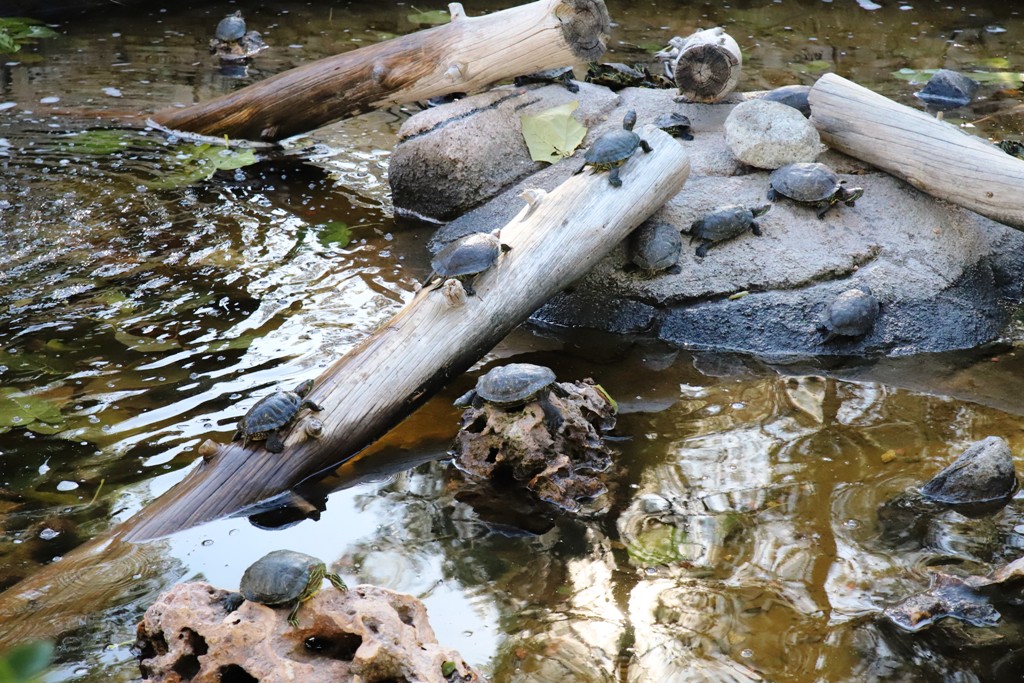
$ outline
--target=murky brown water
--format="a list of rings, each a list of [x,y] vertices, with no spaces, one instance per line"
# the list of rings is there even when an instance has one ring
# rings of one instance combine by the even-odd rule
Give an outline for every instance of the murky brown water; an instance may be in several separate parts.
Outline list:
[[[882,608],[927,585],[929,565],[954,565],[966,574],[1015,557],[1024,543],[1020,503],[986,519],[942,518],[919,539],[894,543],[880,530],[875,511],[885,499],[936,472],[975,438],[1002,435],[1020,452],[1024,403],[1017,389],[1024,367],[1010,345],[982,352],[831,367],[770,368],[746,358],[678,353],[639,341],[522,329],[496,349],[489,360],[511,357],[550,364],[564,380],[593,376],[620,401],[619,474],[604,513],[582,521],[553,515],[522,521],[451,495],[442,458],[458,418],[449,401],[472,381],[466,377],[391,434],[368,466],[354,465],[320,486],[328,504],[321,518],[273,532],[237,517],[189,530],[124,561],[138,567],[112,603],[58,642],[58,662],[47,680],[131,680],[139,675],[128,646],[145,605],[174,581],[199,577],[233,588],[245,566],[271,548],[288,547],[324,556],[349,583],[366,581],[413,593],[426,601],[439,638],[500,680],[1017,681],[1020,615],[1007,607],[996,630],[945,625],[915,636],[899,635],[877,619]],[[416,29],[409,5],[279,3],[244,8],[271,46],[241,79],[220,75],[204,47],[213,25],[235,5],[99,13],[56,27],[60,35],[26,47],[0,67],[0,424],[0,587],[8,587],[130,515],[182,477],[203,438],[227,439],[238,417],[266,390],[316,373],[397,310],[425,269],[425,230],[392,219],[386,180],[388,153],[407,110],[379,112],[316,133],[317,151],[256,163],[145,131],[110,134],[108,119],[208,98],[306,61]],[[616,25],[610,58],[633,62],[675,36],[715,24],[725,24],[744,48],[746,89],[807,82],[831,69],[911,105],[915,86],[893,75],[898,70],[946,67],[1009,74],[1024,68],[1024,22],[1011,3],[890,2],[871,12],[866,1],[608,4]],[[991,116],[976,131],[997,138],[1019,135],[1010,75],[983,86],[983,98],[962,120]],[[508,6],[489,2],[466,4],[471,13]]]

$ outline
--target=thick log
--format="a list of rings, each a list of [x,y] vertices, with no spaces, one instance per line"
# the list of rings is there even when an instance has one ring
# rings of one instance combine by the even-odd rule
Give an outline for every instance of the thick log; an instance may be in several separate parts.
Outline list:
[[[147,540],[237,512],[242,507],[270,497],[338,463],[376,440],[451,379],[467,369],[553,295],[579,278],[683,186],[689,171],[688,157],[679,142],[649,125],[640,134],[654,147],[652,153],[637,153],[621,168],[622,187],[611,187],[606,173],[585,172],[574,176],[527,207],[501,230],[501,240],[512,248],[474,282],[476,295],[467,297],[462,305],[453,305],[448,287],[425,287],[389,322],[340,359],[321,376],[309,397],[326,408],[316,414],[323,427],[318,437],[310,437],[302,419],[290,430],[284,455],[269,453],[255,444],[232,443],[204,449],[205,460],[181,482],[127,523],[126,540]]]
[[[454,92],[472,92],[498,81],[538,70],[598,59],[604,52],[610,20],[603,0],[542,0],[476,18],[466,17],[458,3],[451,3],[451,23],[323,59],[288,71],[210,101],[183,108],[164,110],[152,116],[158,126],[214,136],[275,141],[348,117],[389,106],[423,100]]]
[[[1011,156],[984,140],[961,131],[955,126],[898,103],[834,74],[826,74],[812,87],[809,97],[813,122],[828,145],[844,153],[867,162],[908,182],[917,188],[938,198],[955,203],[1014,228],[1024,229],[1024,161]]]
[[[742,69],[742,54],[736,42],[721,26],[696,32],[682,41],[673,69],[673,78],[679,90],[680,98],[689,102],[712,103],[719,102],[736,88]]]

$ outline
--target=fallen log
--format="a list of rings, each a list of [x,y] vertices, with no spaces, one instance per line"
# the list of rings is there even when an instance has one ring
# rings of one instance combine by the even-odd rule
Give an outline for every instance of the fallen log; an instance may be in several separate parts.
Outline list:
[[[455,92],[473,92],[501,80],[544,69],[597,60],[603,53],[611,21],[603,0],[541,0],[476,18],[466,17],[459,2],[450,4],[451,23],[323,59],[288,71],[207,102],[156,113],[151,119],[157,126],[213,136],[275,141],[348,117],[378,109]]]
[[[742,71],[742,53],[736,41],[721,26],[696,32],[681,42],[680,51],[673,67],[673,77],[682,100],[689,102],[711,103],[720,102],[735,89]]]
[[[323,429],[310,430],[302,420],[289,433],[284,456],[238,442],[205,448],[203,461],[184,480],[128,522],[125,538],[132,541],[151,539],[237,512],[240,508],[272,496],[349,457],[377,439],[452,378],[461,374],[554,294],[581,277],[632,230],[681,189],[690,170],[684,147],[668,135],[648,125],[642,134],[654,148],[650,154],[636,153],[622,168],[623,187],[611,188],[606,172],[577,174],[527,207],[501,230],[501,240],[512,249],[473,283],[477,295],[467,297],[463,305],[453,305],[444,288],[423,288],[396,316],[333,365],[320,378],[308,398],[326,407],[315,415]]]
[[[1011,156],[984,140],[967,134],[950,124],[898,103],[834,74],[826,74],[812,87],[809,96],[813,122],[826,143],[832,148],[869,163],[906,181],[921,190],[943,200],[952,202],[1014,228],[1024,229],[1024,204],[1020,199],[1024,192],[1024,161]]]

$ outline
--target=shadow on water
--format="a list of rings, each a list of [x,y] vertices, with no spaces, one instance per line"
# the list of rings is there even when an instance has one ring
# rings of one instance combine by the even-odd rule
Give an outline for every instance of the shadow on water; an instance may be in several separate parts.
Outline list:
[[[438,639],[489,670],[495,680],[653,681],[685,676],[716,680],[1016,680],[1022,615],[1010,605],[992,630],[944,622],[913,637],[890,628],[880,616],[884,608],[928,586],[930,566],[976,574],[1014,558],[1024,546],[1020,499],[984,520],[940,518],[910,544],[888,544],[876,517],[880,504],[939,470],[975,439],[998,434],[1021,452],[1020,357],[1015,344],[916,358],[770,361],[668,349],[643,340],[527,327],[508,337],[472,374],[453,383],[379,443],[333,472],[261,507],[144,545],[120,544],[109,532],[179,481],[203,439],[227,440],[238,418],[265,392],[316,374],[397,310],[427,269],[426,227],[396,223],[389,202],[386,165],[398,128],[415,106],[359,117],[295,142],[283,155],[248,158],[137,128],[112,130],[108,121],[221,94],[300,63],[415,30],[425,16],[405,5],[310,6],[286,3],[242,7],[272,47],[236,78],[219,73],[205,49],[213,25],[236,5],[107,11],[59,24],[57,38],[36,41],[0,65],[0,576],[0,637],[16,641],[38,635],[58,638],[57,666],[47,680],[134,680],[139,676],[127,645],[144,607],[175,581],[201,578],[234,589],[244,567],[268,550],[285,546],[322,556],[351,583],[370,582],[413,593],[427,603]],[[636,61],[677,36],[716,23],[728,26],[745,50],[745,90],[811,81],[833,70],[910,105],[922,70],[946,67],[970,71],[984,81],[978,102],[946,120],[988,119],[970,131],[997,138],[1019,136],[1016,108],[1023,22],[1008,3],[887,3],[788,1],[721,4],[608,2],[616,22],[608,60]],[[511,358],[549,364],[563,380],[594,377],[619,401],[617,472],[603,513],[574,519],[489,489],[469,487],[443,463],[459,417],[451,403],[484,369]],[[467,3],[469,13],[499,9],[508,3]]]

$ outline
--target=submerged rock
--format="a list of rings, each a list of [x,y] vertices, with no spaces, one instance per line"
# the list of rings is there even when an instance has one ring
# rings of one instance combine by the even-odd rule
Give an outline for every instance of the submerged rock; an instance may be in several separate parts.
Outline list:
[[[1000,507],[1008,502],[1017,489],[1017,482],[1012,453],[1006,440],[993,436],[974,443],[951,464],[937,474],[921,488],[921,494],[928,499],[949,505],[992,505]]]
[[[956,71],[945,69],[939,69],[930,79],[923,89],[914,94],[935,109],[949,109],[964,106],[970,103],[979,86],[978,82]]]
[[[245,600],[236,606],[235,594],[200,581],[177,584],[148,609],[137,629],[140,666],[144,681],[171,683],[218,683],[229,680],[244,680],[309,683],[347,681],[421,681],[425,683],[476,682],[485,680],[456,653],[439,645],[427,620],[426,607],[411,596],[368,585],[360,585],[346,592],[322,591],[303,605],[297,627],[288,626],[286,612]]]
[[[929,590],[910,597],[898,604],[884,610],[884,616],[897,626],[906,631],[915,632],[931,626],[943,618],[953,618],[978,627],[994,626],[1002,615],[981,595],[974,590],[961,578],[936,571],[932,576],[932,583]]]

